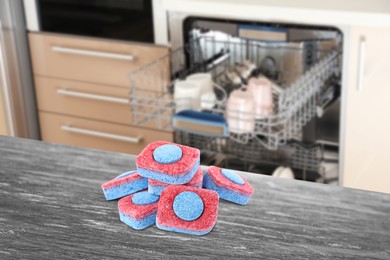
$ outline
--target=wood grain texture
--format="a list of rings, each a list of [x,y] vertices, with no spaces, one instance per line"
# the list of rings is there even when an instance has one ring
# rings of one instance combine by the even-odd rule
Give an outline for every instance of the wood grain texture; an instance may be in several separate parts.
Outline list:
[[[97,120],[127,125],[131,125],[131,107],[129,99],[129,90],[125,88],[96,84],[59,79],[36,76],[34,81],[38,107],[39,111],[43,111]],[[58,93],[59,90],[65,90],[74,92],[91,94],[106,97],[122,98],[124,101],[128,100],[128,103],[117,103],[106,101],[84,98],[68,96]]]
[[[61,144],[112,151],[131,154],[140,153],[148,143],[159,140],[172,141],[173,137],[172,133],[150,129],[142,128],[135,126],[129,126],[77,117],[63,115],[47,112],[39,112],[39,120],[41,128],[41,134],[42,140]],[[140,139],[138,143],[134,143],[118,140],[90,135],[69,132],[62,130],[62,126],[67,126],[65,125],[88,130],[96,131],[98,132],[117,135],[125,137],[136,138]]]
[[[32,32],[28,34],[31,53],[31,58],[34,75],[47,77],[93,83],[112,86],[131,88],[128,77],[128,73],[138,69],[145,65],[149,64],[169,53],[169,48],[148,44],[143,44],[131,43],[123,41],[97,39],[92,37],[86,37],[65,35],[39,32],[39,33]],[[80,55],[68,54],[56,52],[51,49],[55,46],[59,47],[116,54],[130,55],[136,58],[132,61],[121,60]]]
[[[119,221],[116,201],[106,202],[99,185],[125,171],[135,169],[134,156],[52,144],[0,136],[0,259],[137,259],[141,258],[164,259],[256,258],[269,259],[331,259],[335,258],[358,259],[390,259],[390,195],[297,181],[287,180],[247,173],[242,174],[255,187],[255,193],[248,205],[240,206],[231,203],[220,202],[218,222],[210,234],[200,237],[162,231],[154,227],[141,231],[135,231]]]

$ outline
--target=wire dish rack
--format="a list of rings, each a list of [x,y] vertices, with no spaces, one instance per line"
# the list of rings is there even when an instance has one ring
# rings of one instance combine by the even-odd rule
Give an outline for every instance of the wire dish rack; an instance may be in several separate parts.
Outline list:
[[[273,93],[274,110],[272,115],[261,119],[256,119],[254,130],[250,132],[238,133],[230,132],[227,139],[241,145],[250,144],[256,144],[256,154],[260,146],[272,150],[285,146],[290,139],[301,139],[302,129],[316,114],[321,105],[321,96],[327,90],[329,83],[340,78],[340,52],[336,49],[317,49],[312,53],[313,61],[302,64],[302,59],[305,49],[287,44],[269,44],[237,38],[222,41],[212,37],[201,37],[161,58],[129,74],[129,78],[131,86],[130,97],[132,120],[133,124],[143,126],[157,128],[161,130],[172,131],[171,124],[171,116],[175,113],[178,100],[174,100],[173,96],[175,82],[191,74],[199,72],[207,72],[211,73],[215,86],[223,87],[227,84],[225,74],[229,69],[245,60],[250,60],[259,67],[264,57],[273,53],[286,57],[290,57],[288,61],[279,63],[277,70],[273,72],[273,83],[280,90]],[[207,112],[226,116],[226,100],[216,100],[214,107]],[[236,120],[247,120],[241,118]]]
[[[327,181],[325,169],[322,163],[324,160],[324,148],[322,144],[305,145],[298,141],[291,140],[285,145],[280,147],[276,151],[268,149],[258,143],[256,139],[251,140],[248,144],[244,144],[238,143],[231,139],[227,138],[212,138],[184,132],[180,131],[175,131],[175,141],[195,147],[201,147],[203,151],[208,152],[202,163],[216,165],[227,168],[234,168],[236,163],[240,165],[236,169],[271,175],[278,166],[287,166],[293,169],[296,179],[326,182]],[[222,155],[222,159],[209,162],[214,156],[218,157],[218,155]]]

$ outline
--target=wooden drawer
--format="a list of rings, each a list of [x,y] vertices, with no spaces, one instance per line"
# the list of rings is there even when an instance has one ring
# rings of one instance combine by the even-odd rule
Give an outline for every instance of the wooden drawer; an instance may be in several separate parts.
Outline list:
[[[151,142],[159,140],[173,141],[172,133],[156,131],[147,129],[113,124],[67,116],[59,115],[40,111],[39,116],[42,140],[52,142],[75,146],[85,147],[113,151],[134,154],[138,154],[145,146]]]
[[[168,53],[168,48],[156,46],[132,44],[117,41],[103,40],[98,40],[80,37],[63,36],[50,34],[34,33],[29,33],[29,38],[33,68],[34,74],[36,75],[103,84],[121,86],[130,88],[130,84],[128,80],[128,73],[144,65],[152,62]]]
[[[53,112],[61,114],[69,115],[129,125],[131,124],[131,109],[129,101],[129,89],[95,84],[81,83],[82,82],[63,80],[35,76],[35,85],[38,108],[40,111]]]

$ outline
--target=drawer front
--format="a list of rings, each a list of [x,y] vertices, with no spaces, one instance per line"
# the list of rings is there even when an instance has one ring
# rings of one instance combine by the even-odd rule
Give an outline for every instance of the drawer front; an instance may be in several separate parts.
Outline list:
[[[88,82],[120,86],[131,88],[128,79],[128,73],[144,65],[152,62],[168,53],[168,48],[162,47],[142,45],[103,40],[97,40],[78,37],[63,36],[47,34],[34,33],[30,33],[29,38],[34,75],[44,76]]]
[[[145,146],[151,142],[159,140],[173,141],[172,133],[150,130],[141,128],[118,125],[91,120],[54,114],[40,111],[39,115],[42,140],[50,142],[59,143],[68,145],[92,148],[132,154],[138,154]]]
[[[129,89],[125,88],[116,87],[84,83],[73,81],[54,79],[35,76],[35,85],[38,108],[40,111],[53,112],[61,114],[82,117],[104,121],[130,125],[131,123],[131,109],[129,101]]]

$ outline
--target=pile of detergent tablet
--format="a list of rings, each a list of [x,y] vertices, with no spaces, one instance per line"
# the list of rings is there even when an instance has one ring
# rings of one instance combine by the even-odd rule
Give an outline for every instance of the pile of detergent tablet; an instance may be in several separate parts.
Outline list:
[[[113,200],[121,198],[118,202],[119,216],[121,221],[133,228],[139,230],[155,224],[159,229],[197,235],[203,235],[209,233],[217,222],[219,198],[242,205],[247,204],[254,191],[250,184],[235,172],[226,169],[210,166],[204,176],[200,164],[200,151],[194,148],[158,140],[146,146],[136,159],[137,170],[124,173],[102,185],[103,192],[107,200]]]

